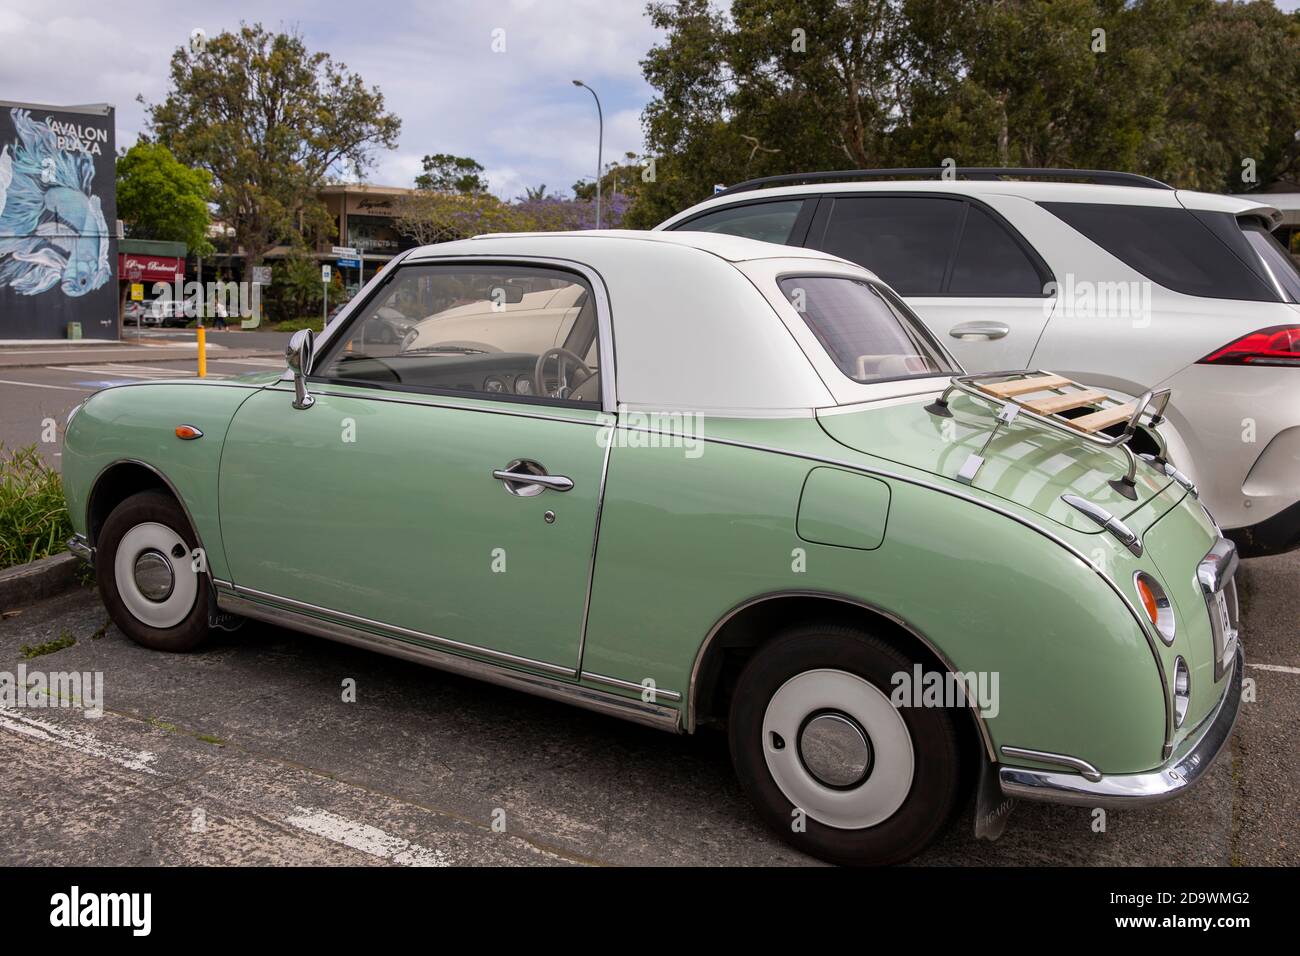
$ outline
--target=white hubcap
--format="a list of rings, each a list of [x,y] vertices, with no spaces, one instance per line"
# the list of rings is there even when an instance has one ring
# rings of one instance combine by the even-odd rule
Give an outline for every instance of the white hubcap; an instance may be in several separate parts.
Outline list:
[[[880,824],[898,810],[910,792],[914,771],[914,756],[910,734],[900,714],[886,695],[868,681],[847,672],[833,669],[819,669],[798,674],[780,686],[769,702],[763,720],[763,750],[769,772],[785,796],[809,817],[826,825],[844,829],[860,829]]]
[[[119,541],[114,562],[114,575],[118,592],[124,604],[133,616],[146,625],[161,629],[173,627],[181,622],[193,608],[198,592],[197,574],[192,569],[189,548],[178,534],[170,528],[159,523],[147,522],[131,528]]]

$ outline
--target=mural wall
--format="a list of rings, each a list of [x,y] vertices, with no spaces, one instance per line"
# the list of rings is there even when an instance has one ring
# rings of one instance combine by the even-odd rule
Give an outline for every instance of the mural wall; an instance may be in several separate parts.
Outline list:
[[[118,333],[114,123],[113,107],[60,108],[0,102],[0,339],[64,339],[69,322],[80,322],[85,338],[116,338]]]

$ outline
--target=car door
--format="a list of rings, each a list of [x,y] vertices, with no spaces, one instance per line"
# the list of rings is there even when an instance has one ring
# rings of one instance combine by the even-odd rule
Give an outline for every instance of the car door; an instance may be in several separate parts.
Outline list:
[[[298,410],[287,383],[258,392],[240,407],[229,431],[222,457],[220,495],[223,539],[234,586],[246,596],[373,629],[388,637],[570,676],[578,667],[606,452],[601,394],[596,279],[552,266],[449,263],[401,265],[323,347],[309,380],[313,404]],[[565,341],[565,367],[551,357],[536,378],[538,354],[518,350],[509,303],[499,291],[518,278],[558,286],[580,284],[584,303]],[[498,303],[481,324],[476,347],[436,341],[439,317],[476,300]],[[378,309],[396,308],[424,330],[418,347],[375,343],[367,324],[385,321]]]
[[[807,245],[859,263],[877,273],[898,292],[970,372],[1025,368],[1054,307],[1048,267],[1027,243],[987,204],[961,196],[859,192],[824,197],[810,230]]]

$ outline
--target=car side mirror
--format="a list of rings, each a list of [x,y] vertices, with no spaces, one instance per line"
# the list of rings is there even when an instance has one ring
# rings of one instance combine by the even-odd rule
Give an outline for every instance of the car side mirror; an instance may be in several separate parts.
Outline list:
[[[311,329],[302,329],[292,334],[286,349],[286,362],[293,375],[295,396],[292,407],[300,410],[310,408],[314,403],[314,399],[307,391],[306,378],[310,374],[314,357],[314,335]]]

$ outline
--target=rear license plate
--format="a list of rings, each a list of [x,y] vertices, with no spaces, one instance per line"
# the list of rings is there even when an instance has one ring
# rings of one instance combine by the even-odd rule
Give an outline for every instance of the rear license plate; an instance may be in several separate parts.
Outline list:
[[[1220,590],[1214,594],[1221,633],[1226,636],[1231,633],[1232,629],[1227,600],[1224,590]]]

